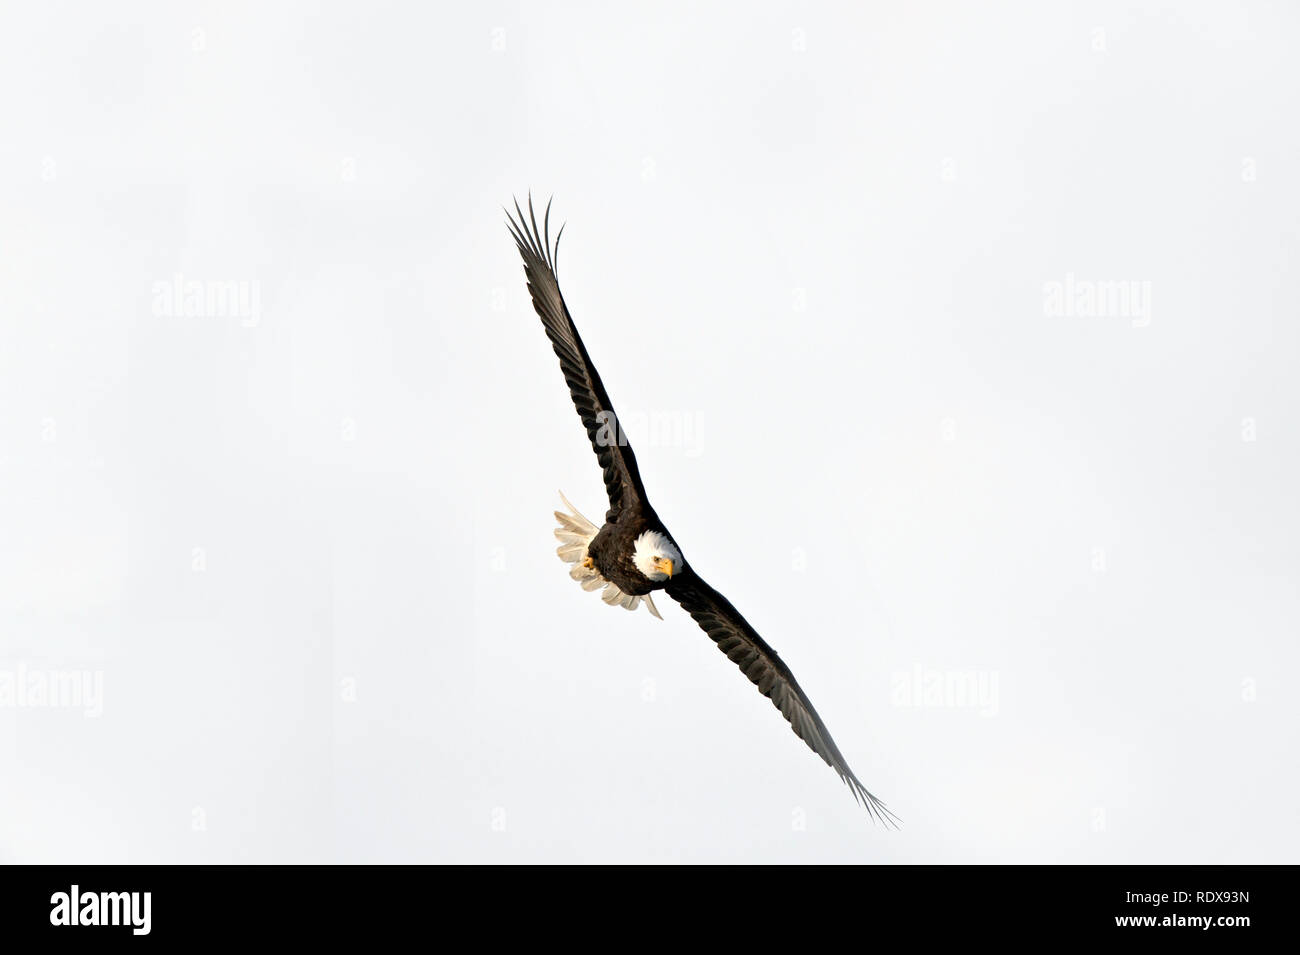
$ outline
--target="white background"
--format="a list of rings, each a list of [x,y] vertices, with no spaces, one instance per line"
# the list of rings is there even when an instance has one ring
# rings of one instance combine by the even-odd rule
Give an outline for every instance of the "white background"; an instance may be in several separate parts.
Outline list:
[[[295,861],[1296,862],[1299,450],[1297,431],[1300,14],[1286,4],[678,4],[622,5],[7,5],[0,26],[0,674],[91,670],[103,679],[102,716],[74,706],[0,706],[0,859],[16,862]],[[652,498],[697,570],[731,598],[792,666],[860,778],[905,820],[901,832],[881,830],[679,608],[661,596],[665,622],[607,607],[567,578],[550,531],[561,488],[592,518],[604,513],[600,476],[528,297],[500,205],[532,188],[568,223],[559,268],[569,305],[630,432]],[[1051,314],[1046,289],[1069,278],[1149,289],[1149,316]],[[185,314],[155,294],[175,278],[256,288],[259,314]],[[908,697],[915,679],[976,675],[995,700]]]

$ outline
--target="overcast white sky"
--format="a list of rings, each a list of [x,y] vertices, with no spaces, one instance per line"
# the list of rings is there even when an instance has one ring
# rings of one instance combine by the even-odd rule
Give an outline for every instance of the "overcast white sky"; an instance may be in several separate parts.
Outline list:
[[[0,26],[0,755],[0,859],[12,862],[389,861],[1296,862],[1298,709],[1300,185],[1300,11],[1278,4],[656,4],[327,5],[206,4],[6,5]],[[789,662],[863,782],[904,819],[902,832],[882,831],[678,607],[661,597],[664,621],[607,607],[567,578],[550,536],[560,488],[592,518],[604,513],[600,476],[528,297],[500,206],[531,188],[568,224],[559,265],[566,298],[634,442],[650,495],[695,567],[732,600]]]

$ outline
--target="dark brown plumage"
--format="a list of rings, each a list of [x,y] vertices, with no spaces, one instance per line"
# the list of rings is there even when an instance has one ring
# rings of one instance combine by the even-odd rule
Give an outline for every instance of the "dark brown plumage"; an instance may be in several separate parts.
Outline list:
[[[587,544],[586,553],[599,575],[627,595],[643,595],[661,589],[679,603],[720,648],[779,710],[800,738],[837,773],[874,817],[893,825],[897,818],[858,781],[789,668],[725,598],[700,577],[684,558],[672,566],[670,578],[660,580],[648,578],[636,564],[633,553],[636,540],[648,531],[660,533],[681,556],[681,550],[648,501],[633,451],[621,430],[610,399],[589,356],[560,293],[555,269],[561,228],[552,247],[549,235],[549,202],[539,229],[530,197],[527,217],[516,201],[517,219],[507,212],[509,226],[523,260],[531,298],[560,363],[576,409],[601,466],[609,503],[604,524]]]

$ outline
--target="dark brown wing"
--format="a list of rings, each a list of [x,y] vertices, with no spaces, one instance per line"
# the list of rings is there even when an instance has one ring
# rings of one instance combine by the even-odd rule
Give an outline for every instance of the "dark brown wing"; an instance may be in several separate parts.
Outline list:
[[[613,523],[624,509],[646,509],[646,497],[633,451],[622,432],[607,393],[578,333],[560,292],[555,267],[561,229],[552,248],[549,238],[549,202],[543,220],[543,228],[539,230],[530,197],[527,218],[516,201],[517,220],[507,212],[510,229],[523,260],[531,298],[560,363],[574,403],[602,469],[610,507],[605,520]]]
[[[885,824],[897,826],[897,818],[859,782],[838,749],[829,732],[789,669],[726,598],[691,571],[670,581],[665,589],[693,618],[718,646],[780,711],[800,738],[835,771],[869,812]]]

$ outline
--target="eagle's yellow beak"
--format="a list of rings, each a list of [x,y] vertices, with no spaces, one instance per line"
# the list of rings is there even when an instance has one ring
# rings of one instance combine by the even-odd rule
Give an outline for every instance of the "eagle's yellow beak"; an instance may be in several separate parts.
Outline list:
[[[673,561],[668,558],[656,558],[654,561],[654,567],[660,572],[665,574],[671,579],[673,575],[674,568]]]

